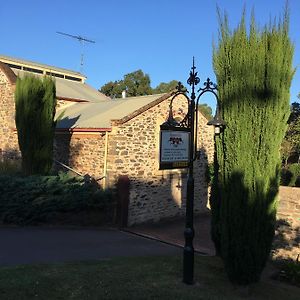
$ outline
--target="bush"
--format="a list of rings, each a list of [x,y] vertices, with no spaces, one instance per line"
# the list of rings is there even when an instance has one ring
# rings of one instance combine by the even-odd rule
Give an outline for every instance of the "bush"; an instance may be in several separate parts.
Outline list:
[[[20,161],[9,159],[4,159],[0,160],[0,174],[3,175],[11,175],[20,174],[21,170],[21,165]]]
[[[103,191],[96,186],[91,184],[84,184],[81,178],[72,177],[61,172],[58,176],[32,176],[28,177],[6,176],[0,175],[0,188],[1,192],[0,205],[0,223],[7,224],[25,225],[41,223],[49,223],[54,222],[60,214],[69,213],[98,212],[111,213],[113,206],[113,195],[111,190]]]
[[[229,279],[234,283],[241,285],[248,285],[258,281],[268,259],[274,233],[274,228],[276,217],[276,197],[279,186],[280,147],[287,127],[286,123],[290,114],[289,103],[290,98],[289,93],[290,85],[294,72],[292,65],[293,53],[294,48],[288,33],[289,23],[287,10],[282,21],[275,24],[259,29],[253,16],[248,30],[244,12],[237,28],[233,30],[229,27],[228,16],[219,14],[220,30],[218,45],[214,46],[213,59],[214,70],[217,78],[220,115],[226,122],[227,126],[222,134],[215,137],[216,157],[215,163],[218,170],[215,174],[210,201],[212,216],[212,237],[216,248],[216,252],[221,254]]]
[[[284,186],[289,186],[289,184],[291,181],[293,175],[289,169],[287,168],[282,168],[281,171],[280,184]]]
[[[300,253],[296,259],[297,260],[288,260],[278,261],[277,264],[280,270],[277,274],[274,274],[273,278],[282,281],[295,285],[299,287],[300,287],[300,260],[299,262]]]
[[[300,164],[296,163],[289,165],[289,170],[292,174],[291,180],[289,184],[289,186],[293,186],[300,187]]]
[[[214,178],[214,172],[215,166],[214,168],[214,163],[208,163],[206,169],[205,175],[207,184],[210,186],[211,186]]]
[[[53,144],[56,121],[54,122],[56,102],[56,88],[54,80],[50,76],[40,77],[32,75],[26,75],[22,78],[18,77],[17,79],[15,93],[15,122],[17,130],[19,147],[22,154],[22,170],[25,175],[49,175],[51,170],[53,157]]]
[[[281,171],[281,184],[285,186],[291,186],[300,187],[300,164],[298,163],[293,163],[295,164],[290,164],[287,168],[283,168]]]

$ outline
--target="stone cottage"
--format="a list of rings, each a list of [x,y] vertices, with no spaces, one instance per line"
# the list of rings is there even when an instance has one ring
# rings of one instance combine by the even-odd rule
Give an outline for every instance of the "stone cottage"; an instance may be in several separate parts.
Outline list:
[[[16,76],[24,76],[27,72],[38,76],[49,75],[54,77],[56,81],[58,105],[57,114],[64,112],[64,118],[57,124],[55,142],[55,159],[82,174],[88,174],[96,178],[103,178],[100,182],[103,187],[113,186],[120,175],[127,175],[130,180],[130,188],[128,214],[128,224],[131,225],[148,221],[157,221],[163,218],[184,215],[185,211],[186,183],[187,171],[183,169],[169,170],[159,170],[159,135],[160,125],[167,119],[172,93],[116,99],[110,99],[85,83],[85,77],[80,73],[49,66],[6,57],[0,56],[0,87],[1,91],[0,132],[0,149],[6,153],[18,153],[18,147],[16,131],[14,121],[14,89]],[[207,164],[213,160],[213,129],[206,125],[207,119],[199,113],[198,142],[197,146],[200,153],[200,159],[195,161],[194,171],[195,177],[195,213],[206,212],[208,190],[205,176]],[[173,102],[173,115],[178,120],[182,119],[187,113],[188,104],[185,97],[178,97]]]

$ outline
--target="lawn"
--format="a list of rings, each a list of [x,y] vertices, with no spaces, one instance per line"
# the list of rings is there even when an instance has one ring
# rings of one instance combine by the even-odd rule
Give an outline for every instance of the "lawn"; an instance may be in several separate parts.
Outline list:
[[[224,272],[221,261],[217,258],[213,257],[196,256],[195,265],[195,284],[191,286],[186,285],[181,282],[181,267],[182,263],[180,257],[157,257],[119,258],[100,261],[44,265],[31,265],[12,267],[0,267],[0,299],[22,300],[31,299],[78,299],[82,300],[89,299],[205,299],[244,299],[247,294],[245,289],[234,287],[228,281]],[[300,289],[269,279],[263,279],[261,283],[251,287],[251,294],[246,299],[290,299],[288,300],[299,299]]]

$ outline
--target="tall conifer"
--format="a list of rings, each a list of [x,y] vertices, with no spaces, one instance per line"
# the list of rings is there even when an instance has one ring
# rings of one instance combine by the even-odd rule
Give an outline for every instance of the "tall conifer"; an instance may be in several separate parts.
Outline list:
[[[227,124],[226,129],[222,135],[216,138],[216,173],[211,200],[212,214],[212,235],[217,251],[224,260],[226,270],[231,281],[240,284],[245,285],[258,281],[269,255],[273,237],[276,218],[276,199],[279,183],[280,147],[285,133],[289,114],[289,91],[294,71],[292,67],[292,60],[294,48],[288,36],[289,17],[287,9],[283,20],[265,27],[263,30],[258,30],[253,16],[248,33],[245,23],[245,12],[236,31],[230,32],[227,17],[219,14],[220,26],[219,42],[213,53],[213,62],[218,84],[223,118]]]
[[[54,119],[56,103],[56,91],[54,81],[48,77],[44,77],[43,79],[33,76],[26,76],[23,78],[18,78],[16,86],[15,96],[16,110],[15,118],[18,135],[19,146],[22,154],[22,167],[24,174],[28,175],[37,174],[45,175],[49,173],[52,167],[53,151],[53,144],[55,125]]]

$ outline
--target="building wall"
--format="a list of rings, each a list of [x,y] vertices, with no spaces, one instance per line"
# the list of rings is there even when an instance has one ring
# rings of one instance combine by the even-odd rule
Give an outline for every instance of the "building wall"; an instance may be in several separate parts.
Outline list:
[[[15,85],[11,83],[4,72],[0,68],[0,105],[1,109],[0,110],[0,147],[1,153],[4,157],[13,158],[16,156],[16,153],[19,153],[19,149],[17,137],[17,133],[15,131],[15,104],[14,97]]]
[[[162,218],[184,215],[185,211],[186,185],[187,175],[186,170],[158,170],[159,166],[159,125],[165,121],[168,115],[170,99],[167,99],[123,124],[113,126],[112,131],[109,136],[108,159],[108,181],[112,186],[120,175],[127,175],[131,181],[128,223],[131,225],[148,221],[157,221]],[[208,191],[206,182],[205,173],[208,161],[212,163],[213,157],[213,131],[211,127],[204,125],[208,122],[203,116],[199,114],[199,123],[201,129],[199,133],[199,148],[201,148],[201,159],[195,161],[194,169],[195,183],[195,212],[203,212],[207,210],[207,197]],[[173,111],[174,117],[183,118],[187,111],[187,101],[183,97],[173,102]]]
[[[75,133],[72,134],[68,133],[57,133],[55,137],[54,146],[54,158],[58,161],[74,169],[78,172],[84,175],[87,174],[96,178],[103,177],[104,167],[105,143],[105,134],[95,133],[86,134],[80,133],[79,134]],[[60,168],[58,169],[64,169],[57,165],[55,166]]]
[[[291,187],[281,186],[279,190],[279,201],[277,211],[277,218],[280,219],[287,219],[293,227],[300,227],[300,188],[295,187]]]

